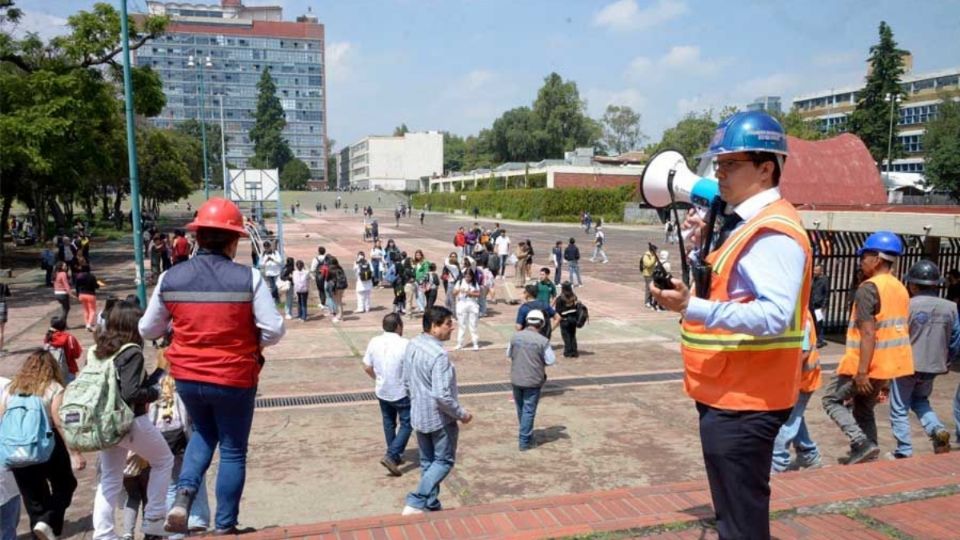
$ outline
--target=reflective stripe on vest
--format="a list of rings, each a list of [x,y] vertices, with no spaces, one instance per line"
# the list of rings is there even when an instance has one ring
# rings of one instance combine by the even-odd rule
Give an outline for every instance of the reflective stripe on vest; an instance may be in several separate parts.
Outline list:
[[[880,312],[876,315],[874,351],[868,369],[869,378],[885,380],[913,374],[913,362],[909,331],[909,296],[903,284],[895,277],[889,274],[881,274],[866,280],[877,288],[880,301]],[[852,376],[858,373],[860,360],[861,334],[857,325],[857,310],[855,304],[852,309],[846,339],[846,349],[837,370],[838,374]]]
[[[730,299],[729,283],[736,267],[736,260],[755,237],[765,231],[788,236],[800,246],[806,257],[803,279],[788,327],[782,334],[773,336],[755,336],[718,329],[707,329],[703,323],[683,321],[681,335],[681,348],[685,366],[684,389],[689,396],[704,404],[727,410],[782,410],[792,407],[800,390],[801,372],[801,351],[803,340],[803,323],[809,296],[811,276],[811,250],[806,233],[800,225],[799,215],[789,202],[781,199],[763,209],[759,214],[735,231],[718,250],[709,254],[706,260],[712,265],[713,278],[708,299],[720,302],[751,302],[753,298]]]

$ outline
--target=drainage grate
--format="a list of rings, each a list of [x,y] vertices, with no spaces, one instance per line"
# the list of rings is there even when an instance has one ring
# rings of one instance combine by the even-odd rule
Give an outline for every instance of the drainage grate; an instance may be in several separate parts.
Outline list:
[[[683,378],[683,371],[666,372],[570,378],[557,380],[548,380],[544,388],[545,393],[561,393],[572,388],[624,384],[653,383],[679,381]],[[374,392],[354,392],[282,397],[266,397],[256,399],[255,405],[256,409],[264,409],[286,407],[300,407],[357,403],[377,401]],[[458,392],[462,395],[512,392],[512,384],[505,383],[482,383],[461,385]],[[823,371],[832,371],[837,367],[836,363],[822,364]]]

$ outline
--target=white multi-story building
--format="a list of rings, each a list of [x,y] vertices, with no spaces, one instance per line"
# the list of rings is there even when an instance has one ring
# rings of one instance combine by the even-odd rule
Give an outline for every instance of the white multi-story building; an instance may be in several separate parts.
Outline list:
[[[349,187],[360,189],[399,191],[419,191],[421,178],[439,176],[443,171],[443,134],[436,131],[408,133],[402,136],[369,136],[349,146]]]
[[[956,96],[960,89],[960,68],[947,69],[935,72],[916,74],[910,73],[912,58],[905,56],[906,74],[900,79],[904,96],[898,107],[899,111],[894,133],[903,150],[903,157],[893,160],[889,172],[922,173],[924,164],[923,138],[927,121],[935,117],[945,95]],[[848,130],[848,118],[856,106],[863,83],[795,97],[792,104],[804,119],[816,122],[817,127],[824,133],[839,133]],[[885,161],[880,164],[882,171],[889,171]]]

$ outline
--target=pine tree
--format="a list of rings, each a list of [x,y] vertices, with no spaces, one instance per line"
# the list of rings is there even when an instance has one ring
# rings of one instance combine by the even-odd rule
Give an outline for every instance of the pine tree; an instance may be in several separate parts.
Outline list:
[[[885,22],[881,22],[879,29],[880,42],[870,48],[870,62],[871,70],[867,78],[866,86],[860,93],[856,107],[849,120],[850,131],[861,138],[877,163],[881,164],[887,159],[891,117],[895,123],[899,118],[899,106],[896,98],[904,94],[899,82],[904,72],[902,56],[906,52],[898,48],[891,29]],[[894,137],[890,159],[900,156],[903,150]]]
[[[249,133],[250,138],[254,143],[254,156],[250,161],[251,166],[261,168],[282,170],[289,161],[294,157],[287,141],[282,135],[282,131],[286,124],[284,112],[279,99],[276,95],[276,86],[270,74],[268,69],[264,69],[257,86],[259,91],[255,116],[255,124]]]

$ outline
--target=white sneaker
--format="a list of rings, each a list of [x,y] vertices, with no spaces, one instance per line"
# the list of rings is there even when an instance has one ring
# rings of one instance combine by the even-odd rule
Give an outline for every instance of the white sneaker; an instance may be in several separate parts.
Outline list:
[[[172,533],[165,530],[165,518],[156,518],[152,519],[144,518],[141,524],[141,531],[144,535],[159,536],[170,536]]]
[[[479,351],[480,349],[479,345],[478,344],[474,344],[472,348],[475,351]]]
[[[462,350],[463,348],[464,347],[460,344],[457,344],[452,350],[456,351],[457,350]]]
[[[415,508],[406,504],[401,513],[402,516],[409,516],[422,514],[425,512],[421,509]]]
[[[290,320],[292,319],[292,315],[289,314],[285,314],[285,318],[286,320]]]
[[[601,262],[603,263],[601,264],[606,264],[610,261],[607,260],[605,260]]]
[[[33,531],[36,536],[42,540],[56,540],[57,538],[52,529],[51,526],[44,522],[40,521],[33,527]]]

